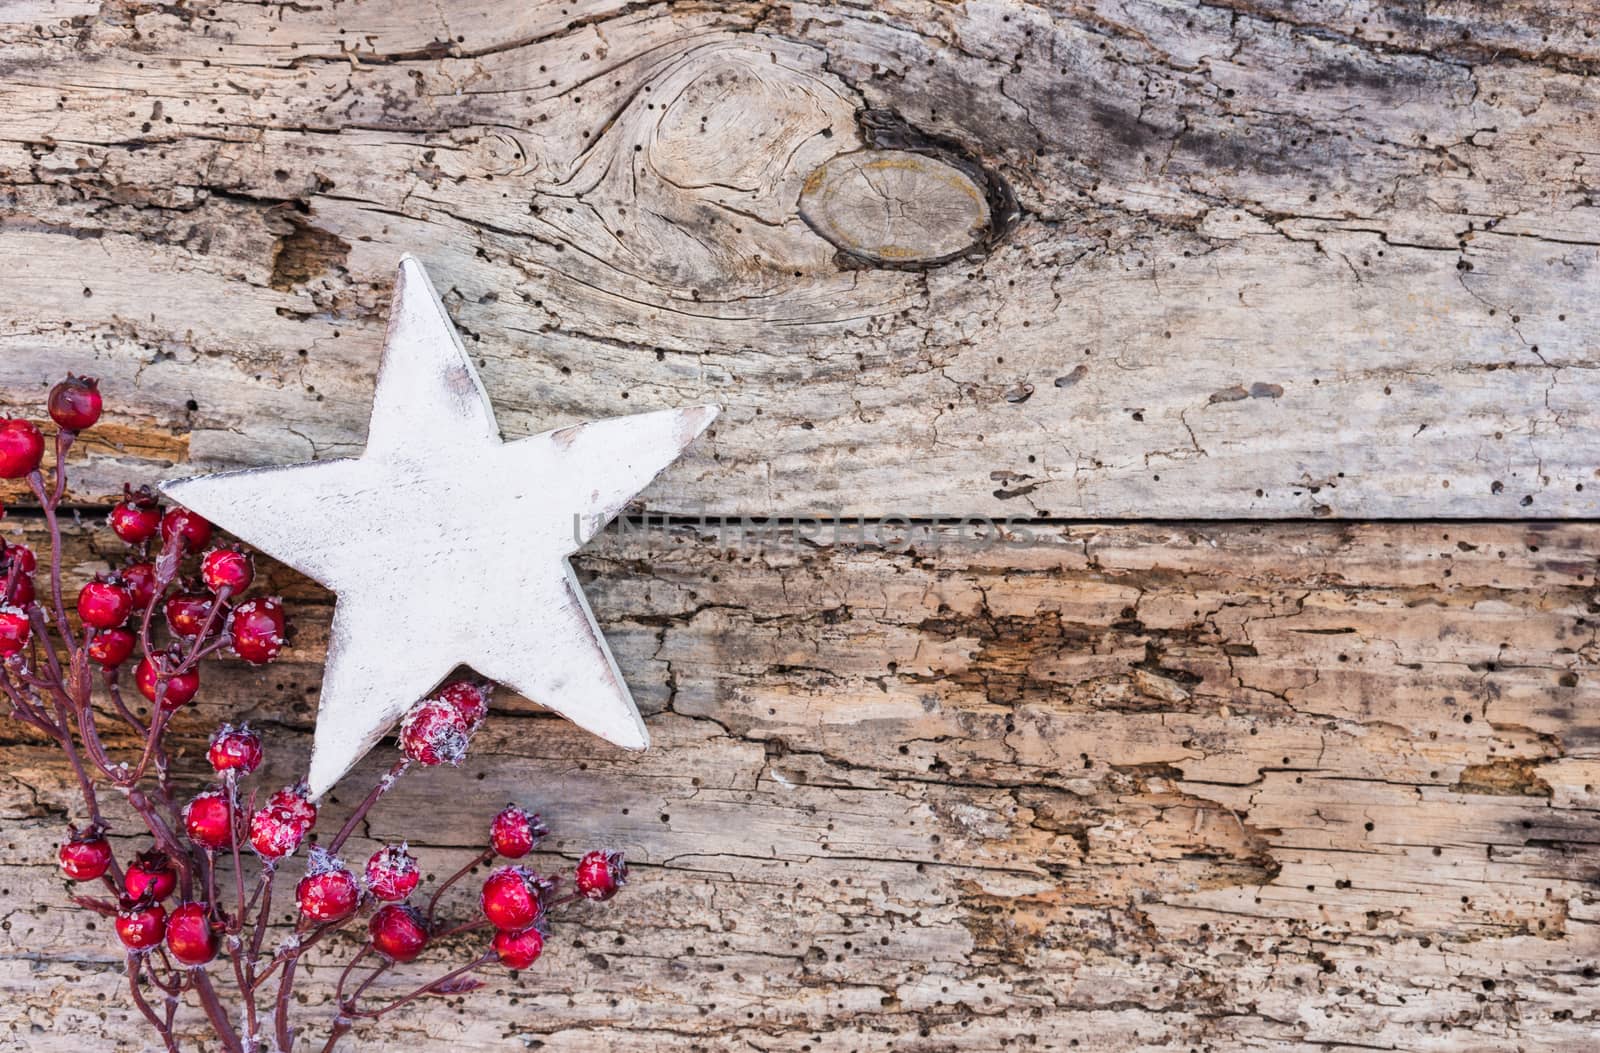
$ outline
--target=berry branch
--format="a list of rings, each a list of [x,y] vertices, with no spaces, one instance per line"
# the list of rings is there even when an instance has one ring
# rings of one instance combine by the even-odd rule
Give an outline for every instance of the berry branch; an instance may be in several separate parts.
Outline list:
[[[410,709],[397,736],[400,755],[324,846],[312,845],[294,892],[298,920],[274,951],[264,956],[278,874],[316,826],[319,811],[303,784],[276,790],[258,807],[258,792],[242,785],[263,763],[262,738],[247,726],[222,725],[211,737],[206,755],[214,781],[183,804],[169,762],[168,736],[174,717],[200,693],[202,663],[224,654],[255,666],[277,660],[290,629],[279,597],[246,597],[256,579],[253,557],[238,546],[212,545],[213,525],[186,508],[162,508],[150,489],[126,487],[107,524],[130,551],[122,566],[83,584],[69,613],[64,586],[60,509],[68,489],[67,456],[78,435],[99,421],[103,400],[94,379],[69,376],[50,391],[47,408],[56,428],[51,479],[41,469],[47,445],[40,427],[25,419],[0,419],[0,478],[25,480],[41,512],[50,542],[47,605],[35,593],[38,558],[28,546],[0,539],[0,709],[59,748],[81,791],[85,824],[69,826],[57,857],[64,877],[80,885],[100,884],[112,899],[73,893],[76,906],[109,917],[125,952],[129,995],[168,1053],[182,1049],[178,1013],[188,1003],[198,1008],[214,1039],[229,1053],[287,1053],[294,1045],[293,987],[302,958],[340,934],[347,958],[333,993],[335,1010],[322,1049],[328,1053],[361,1021],[374,1021],[428,996],[460,994],[482,985],[472,974],[493,965],[525,970],[541,956],[553,912],[577,899],[609,900],[626,880],[627,866],[618,853],[589,852],[571,877],[576,891],[557,898],[558,879],[515,863],[495,869],[481,887],[479,915],[449,927],[436,919],[441,896],[483,862],[528,857],[549,832],[540,818],[512,804],[493,817],[484,850],[438,885],[423,911],[407,902],[420,883],[418,862],[405,843],[383,845],[368,858],[360,879],[337,855],[375,806],[410,768],[459,764],[487,714],[490,683],[451,681]],[[414,962],[440,938],[493,928],[494,936],[477,957],[384,1001],[368,995],[380,977]],[[114,857],[99,794],[118,794],[144,826],[151,844],[123,864]],[[122,692],[123,673],[132,665],[131,683],[150,708],[136,712]],[[129,759],[115,759],[113,744],[127,737],[134,745]],[[101,722],[124,729],[108,739]],[[364,920],[364,940],[348,936]]]

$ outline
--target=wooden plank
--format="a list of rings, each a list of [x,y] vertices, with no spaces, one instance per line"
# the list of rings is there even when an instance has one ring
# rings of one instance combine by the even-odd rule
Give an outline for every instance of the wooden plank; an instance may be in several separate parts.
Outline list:
[[[1594,72],[1600,68],[1600,16],[1583,0],[1406,6],[1309,0],[946,4],[907,0],[860,5],[509,3],[286,5],[49,4],[30,0],[0,11],[0,404],[28,406],[66,365],[104,375],[112,407],[84,494],[104,496],[125,478],[343,454],[360,448],[390,274],[401,251],[416,250],[439,281],[512,434],[628,411],[717,400],[728,408],[714,436],[645,499],[652,510],[1051,517],[1592,516],[1599,461],[1597,358]],[[853,233],[802,219],[801,190],[837,159],[859,151],[906,152],[985,195],[986,209],[916,208],[918,183],[851,182],[831,214],[888,216]]]
[[[910,546],[744,538],[694,529],[603,535],[580,565],[599,616],[647,716],[655,748],[639,756],[612,748],[518,699],[500,699],[464,770],[405,777],[362,840],[408,835],[431,870],[471,856],[487,812],[509,798],[540,807],[557,831],[547,865],[606,839],[640,863],[627,894],[577,928],[558,928],[547,959],[520,981],[395,1015],[380,1043],[452,1041],[464,1048],[853,1050],[1047,1048],[1125,1050],[1582,1049],[1592,1040],[1600,954],[1594,892],[1600,749],[1594,691],[1600,526],[1571,524],[1320,524],[1048,527],[1026,544],[1002,544],[953,528],[923,531]],[[73,796],[67,774],[47,751],[15,736],[3,748],[0,806],[7,832],[0,1032],[28,1050],[137,1049],[106,931],[62,902],[50,855]],[[329,597],[280,567],[265,580],[287,596],[299,628],[283,663],[263,671],[224,666],[180,724],[188,768],[212,723],[244,715],[268,731],[270,788],[305,762]],[[115,552],[76,544],[68,566],[87,576]],[[326,1004],[327,966],[309,972],[307,1014]],[[385,763],[381,748],[360,769],[374,778]]]

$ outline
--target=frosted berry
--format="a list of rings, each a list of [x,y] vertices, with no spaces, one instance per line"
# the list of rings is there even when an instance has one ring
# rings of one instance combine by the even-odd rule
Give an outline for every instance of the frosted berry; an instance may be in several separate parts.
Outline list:
[[[175,636],[185,639],[192,639],[200,635],[210,614],[214,600],[209,594],[198,592],[179,592],[169,596],[164,605],[164,611],[169,629]]]
[[[187,552],[198,552],[210,541],[213,530],[212,524],[204,518],[184,508],[176,507],[167,511],[161,520],[160,531],[163,541],[170,541],[175,534],[181,535]]]
[[[252,664],[266,664],[278,656],[285,641],[286,621],[281,600],[274,598],[259,598],[247,601],[236,607],[229,621],[232,648],[239,657]]]
[[[492,686],[486,682],[476,681],[456,681],[442,686],[432,697],[454,709],[462,716],[470,732],[476,732],[486,718]]]
[[[219,949],[218,932],[204,903],[185,903],[174,909],[166,923],[166,940],[169,953],[181,964],[192,967],[203,965],[215,958]]]
[[[170,896],[177,887],[178,873],[168,856],[157,849],[139,854],[128,867],[124,876],[124,888],[129,900],[137,901],[148,898],[151,902],[158,902]]]
[[[578,892],[589,899],[597,901],[610,900],[626,881],[628,871],[626,863],[621,853],[615,852],[591,851],[581,858],[576,869],[575,884]]]
[[[314,849],[305,875],[297,885],[296,896],[299,911],[304,917],[313,921],[328,922],[341,920],[354,912],[358,904],[360,893],[355,877],[340,861],[331,858],[319,849]]]
[[[27,617],[20,608],[10,606],[0,607],[0,658],[7,657],[18,654],[27,646],[31,633],[30,625]]]
[[[276,793],[251,818],[249,826],[249,840],[256,853],[267,859],[277,859],[288,855],[296,850],[315,821],[316,809],[297,789],[285,789]]]
[[[124,584],[129,588],[134,600],[136,609],[142,611],[149,607],[156,596],[157,579],[155,566],[149,562],[130,563],[122,568],[119,574]]]
[[[507,930],[521,930],[535,923],[543,914],[543,893],[551,885],[524,867],[503,867],[493,872],[484,883],[481,895],[481,904],[484,915],[497,928]]]
[[[162,708],[167,711],[173,711],[188,703],[197,693],[199,685],[199,675],[197,669],[166,678],[164,693],[160,695]],[[160,675],[155,663],[148,656],[143,658],[136,669],[135,682],[142,695],[152,703],[156,703],[161,687]],[[169,654],[167,661],[171,662],[176,660]]]
[[[141,951],[150,949],[161,942],[165,934],[167,916],[164,908],[158,904],[145,905],[133,904],[124,907],[117,915],[114,923],[117,934],[122,943],[131,950]]]
[[[247,775],[255,771],[262,761],[262,748],[260,736],[246,726],[236,728],[225,724],[212,737],[207,754],[207,759],[218,774],[228,771],[236,771],[241,775]]]
[[[86,626],[97,629],[114,629],[124,625],[133,611],[133,597],[130,589],[119,582],[97,579],[86,583],[80,591],[77,602],[77,612],[82,623]]]
[[[496,932],[492,945],[502,964],[511,969],[527,969],[541,956],[544,940],[543,936],[537,927],[531,926],[525,929],[516,931],[500,930]]]
[[[83,431],[93,426],[98,420],[102,411],[102,397],[98,389],[98,382],[93,378],[76,376],[69,374],[66,379],[56,384],[48,394],[47,407],[50,416],[61,429],[68,431]]]
[[[415,909],[403,904],[389,904],[376,911],[369,922],[369,933],[375,950],[395,962],[403,964],[413,961],[427,945],[428,935],[423,917]]]
[[[0,419],[0,478],[16,479],[25,477],[38,468],[41,462],[44,450],[44,440],[40,431],[32,422],[21,419]]]
[[[132,632],[118,628],[98,632],[87,647],[88,657],[97,664],[108,669],[120,667],[131,655],[135,645],[136,639]]]
[[[97,879],[107,872],[113,857],[111,848],[101,829],[95,825],[82,830],[69,829],[69,839],[58,849],[58,861],[64,875],[74,881],[89,881]]]
[[[160,527],[162,515],[154,495],[146,487],[136,491],[125,488],[124,499],[112,508],[108,518],[109,526],[120,539],[129,544],[140,544],[155,536]]]
[[[8,569],[12,565],[18,566],[22,574],[32,574],[37,568],[37,557],[30,547],[20,544],[11,544],[6,550]]]
[[[201,561],[201,574],[206,587],[215,593],[225,588],[236,594],[248,589],[254,579],[254,568],[252,559],[247,553],[235,548],[217,548],[207,552]]]
[[[365,879],[368,890],[374,897],[386,901],[403,901],[418,886],[420,874],[416,858],[410,854],[405,844],[391,844],[381,848],[370,857],[365,869]]]
[[[489,839],[496,854],[509,859],[519,859],[528,854],[549,831],[540,817],[535,814],[531,815],[515,805],[509,805],[493,818]]]
[[[231,810],[227,797],[220,791],[210,790],[201,793],[191,800],[184,810],[184,821],[186,833],[192,842],[204,848],[219,849],[229,847],[232,843]]]
[[[470,733],[467,723],[457,709],[438,701],[426,701],[414,707],[408,712],[401,726],[400,745],[406,756],[425,767],[446,764],[457,765],[465,757]]]
[[[20,574],[12,584],[4,602],[24,609],[33,603],[36,595],[34,583],[31,577],[26,574]],[[6,576],[0,576],[0,587],[4,587],[6,581],[10,579]]]

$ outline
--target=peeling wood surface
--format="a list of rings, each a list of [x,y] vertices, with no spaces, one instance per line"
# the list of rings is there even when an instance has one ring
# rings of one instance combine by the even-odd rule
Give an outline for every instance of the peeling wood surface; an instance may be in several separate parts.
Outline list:
[[[409,836],[431,870],[471,856],[483,818],[506,798],[538,804],[560,835],[552,847],[569,861],[603,831],[639,861],[636,884],[586,931],[563,928],[542,965],[518,982],[400,1015],[372,1049],[430,1037],[466,1048],[880,1050],[1581,1050],[1593,1048],[1599,957],[1596,855],[1600,735],[1594,712],[1600,526],[1480,525],[1239,525],[1052,528],[1003,550],[951,529],[915,538],[914,553],[874,544],[789,545],[688,530],[602,537],[580,563],[599,616],[647,715],[655,748],[626,755],[514,698],[501,698],[464,772],[407,777],[367,831],[374,838]],[[3,1035],[31,1050],[134,1049],[114,958],[87,914],[63,910],[50,856],[72,793],[67,774],[37,745],[10,740],[0,790],[7,831]],[[290,776],[306,750],[329,613],[327,594],[279,568],[267,579],[289,597],[301,627],[284,664],[264,673],[236,665],[214,677],[181,728],[196,753],[216,720],[244,716],[269,730],[269,786]],[[327,968],[313,969],[310,1004],[326,997]],[[79,546],[73,572],[93,573],[100,557]]]
[[[806,539],[736,537],[733,525],[603,535],[579,565],[656,747],[627,756],[511,697],[499,700],[466,773],[409,777],[367,833],[412,838],[435,873],[473,855],[488,811],[512,797],[543,809],[568,860],[604,835],[639,860],[634,887],[588,931],[566,929],[523,981],[407,1011],[357,1048],[816,1050],[1590,1051],[1597,1042],[1600,732],[1594,717],[1600,527],[1549,518],[1593,516],[1600,457],[1597,282],[1600,16],[1580,0],[1226,0],[805,4],[546,2],[211,4],[12,0],[0,9],[0,409],[34,405],[64,368],[103,377],[108,418],[84,444],[87,516],[124,482],[360,451],[395,260],[413,250],[434,274],[510,436],[610,414],[717,401],[717,428],[642,499],[651,514],[1017,517],[1016,544],[974,527],[816,526]],[[72,790],[48,751],[9,730],[0,742],[0,803],[8,854],[0,884],[0,1048],[141,1050],[103,926],[66,909],[51,860]],[[191,754],[224,716],[268,729],[275,782],[296,776],[308,751],[331,600],[304,579],[270,568],[301,626],[287,662],[266,672],[220,667],[181,727]],[[71,566],[85,576],[117,554],[79,536]],[[896,181],[848,178],[853,160],[896,161]],[[1267,522],[1306,517],[1436,519],[1418,523]],[[327,999],[329,970],[311,969],[308,1002]],[[4,529],[39,534],[24,511]]]
[[[360,449],[390,273],[401,251],[415,250],[438,278],[512,434],[638,409],[719,401],[728,408],[715,436],[647,504],[663,511],[1142,517],[1590,516],[1596,509],[1600,215],[1595,204],[1600,13],[1582,0],[1444,3],[1292,0],[784,4],[514,3],[185,4],[12,0],[0,12],[0,248],[8,283],[0,315],[0,400],[30,403],[63,359],[98,371],[119,393],[116,443],[99,450],[93,485],[106,494],[126,476],[331,456]],[[923,174],[902,184],[842,186],[827,240],[800,216],[803,188],[861,150],[909,151]],[[989,226],[966,253],[978,216],[915,189],[934,170],[983,190]]]

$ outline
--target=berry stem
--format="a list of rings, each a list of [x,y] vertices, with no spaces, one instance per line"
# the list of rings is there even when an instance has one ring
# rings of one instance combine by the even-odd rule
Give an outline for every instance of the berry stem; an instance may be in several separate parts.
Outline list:
[[[78,645],[66,615],[61,582],[61,536],[57,514],[57,506],[65,488],[65,454],[71,444],[70,433],[63,431],[57,433],[56,446],[56,486],[54,495],[47,498],[41,473],[37,468],[28,477],[28,485],[40,502],[50,536],[51,552],[51,594],[59,630],[69,649],[76,652]]]
[[[377,1020],[387,1014],[431,993],[440,986],[476,970],[496,960],[495,952],[489,951],[473,961],[447,973],[415,989],[409,993],[375,1010],[365,1011],[350,1009],[347,1015],[356,1018]]]
[[[330,855],[336,854],[377,802],[407,770],[410,764],[409,758],[402,756],[378,782],[352,813],[328,845],[327,850]]]
[[[434,892],[430,898],[425,915],[430,929],[433,924],[437,905],[444,892],[482,863],[492,860],[495,856],[494,848],[487,848],[446,879]]]
[[[168,1022],[163,1022],[145,998],[140,988],[139,981],[141,969],[140,958],[135,954],[130,952],[127,957],[127,972],[132,999],[141,1012],[160,1036],[169,1053],[179,1053],[179,1049],[170,1027],[170,1010]]]

